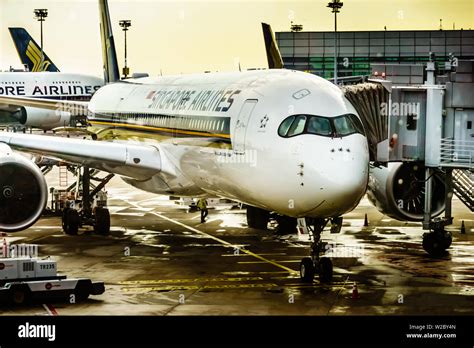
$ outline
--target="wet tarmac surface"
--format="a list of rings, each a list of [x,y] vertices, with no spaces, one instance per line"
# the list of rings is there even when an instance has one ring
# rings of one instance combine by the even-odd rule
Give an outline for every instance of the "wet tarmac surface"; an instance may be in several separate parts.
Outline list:
[[[454,200],[454,225],[449,228],[453,234],[453,244],[446,256],[441,259],[434,259],[428,256],[421,247],[422,230],[420,224],[399,222],[382,215],[365,200],[352,213],[345,215],[341,234],[323,233],[323,240],[329,243],[334,265],[334,279],[330,285],[320,284],[316,278],[313,284],[300,283],[298,270],[301,258],[309,255],[309,235],[276,235],[273,230],[263,231],[247,228],[244,210],[221,207],[210,209],[208,221],[201,225],[198,212],[190,213],[167,198],[145,193],[130,187],[115,177],[108,186],[109,206],[112,216],[112,230],[110,236],[101,236],[85,231],[81,236],[67,236],[62,232],[60,218],[54,217],[43,218],[29,230],[9,235],[9,243],[39,243],[41,257],[50,255],[58,261],[59,272],[70,277],[85,277],[106,282],[106,293],[76,304],[54,303],[58,315],[405,315],[463,315],[474,314],[474,216],[458,200]],[[0,308],[1,315],[46,315],[42,304],[31,304],[23,307]],[[359,298],[352,299],[353,282],[357,284]],[[467,234],[459,234],[461,220],[465,221]],[[369,227],[363,227],[365,213],[368,213]]]

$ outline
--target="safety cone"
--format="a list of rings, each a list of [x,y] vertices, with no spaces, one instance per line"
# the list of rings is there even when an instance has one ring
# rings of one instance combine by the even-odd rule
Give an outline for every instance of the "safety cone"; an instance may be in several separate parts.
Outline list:
[[[353,283],[351,299],[359,299],[359,295],[357,286],[356,282]]]
[[[466,230],[464,220],[462,222],[460,233],[461,231],[461,234],[465,234],[466,232]]]
[[[367,213],[365,214],[364,223],[364,227],[368,227],[369,226]]]

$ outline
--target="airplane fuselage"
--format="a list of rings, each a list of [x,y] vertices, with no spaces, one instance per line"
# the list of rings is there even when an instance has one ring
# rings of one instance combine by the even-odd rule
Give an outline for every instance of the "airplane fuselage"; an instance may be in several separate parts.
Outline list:
[[[0,72],[0,96],[7,96],[32,97],[52,99],[66,99],[89,100],[93,93],[103,86],[103,80],[94,76],[56,72]]]
[[[58,72],[0,72],[0,96],[26,97],[50,99],[82,101],[89,101],[92,96],[103,84],[103,80],[93,76]],[[15,118],[17,118],[21,124],[46,130],[61,126],[69,125],[71,118],[71,112],[62,110],[56,110],[54,111],[31,107],[27,107],[19,108],[15,106],[5,105],[0,104],[0,110],[11,112]]]
[[[369,157],[367,141],[355,109],[336,86],[316,76],[289,70],[268,70],[230,73],[201,74],[142,79],[108,85],[98,90],[89,104],[91,130],[95,131],[101,140],[138,142],[156,146],[174,173],[158,174],[146,180],[139,181],[124,177],[125,182],[149,192],[186,196],[217,195],[293,217],[329,217],[338,216],[353,209],[366,191]]]

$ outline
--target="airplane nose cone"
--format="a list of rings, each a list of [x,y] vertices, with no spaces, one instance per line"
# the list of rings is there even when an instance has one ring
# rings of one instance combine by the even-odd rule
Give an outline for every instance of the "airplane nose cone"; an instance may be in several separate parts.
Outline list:
[[[315,182],[319,186],[314,188],[318,194],[314,195],[319,206],[312,211],[310,215],[321,216],[338,216],[350,211],[355,208],[366,191],[368,179],[368,166],[369,158],[365,138],[359,137],[352,139],[340,139],[331,142],[328,153],[315,164]]]

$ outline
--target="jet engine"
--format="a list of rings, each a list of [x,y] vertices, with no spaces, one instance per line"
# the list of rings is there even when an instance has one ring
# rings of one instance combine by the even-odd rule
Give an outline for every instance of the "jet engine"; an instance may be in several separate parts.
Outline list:
[[[404,163],[389,163],[387,167],[370,166],[370,176],[367,195],[372,204],[381,212],[395,219],[403,221],[423,221],[425,185],[425,169],[423,165],[418,163]],[[440,215],[445,210],[445,186],[441,178],[434,176],[432,178],[432,217]]]
[[[69,112],[57,110],[50,110],[28,107],[20,107],[22,108],[13,115],[23,125],[41,129],[45,130],[49,130],[58,127],[69,126],[71,119],[71,115]]]
[[[24,230],[35,223],[39,219],[47,203],[48,191],[45,179],[39,167],[29,160],[21,155],[12,152],[10,148],[4,144],[0,144],[0,231],[13,232]]]

